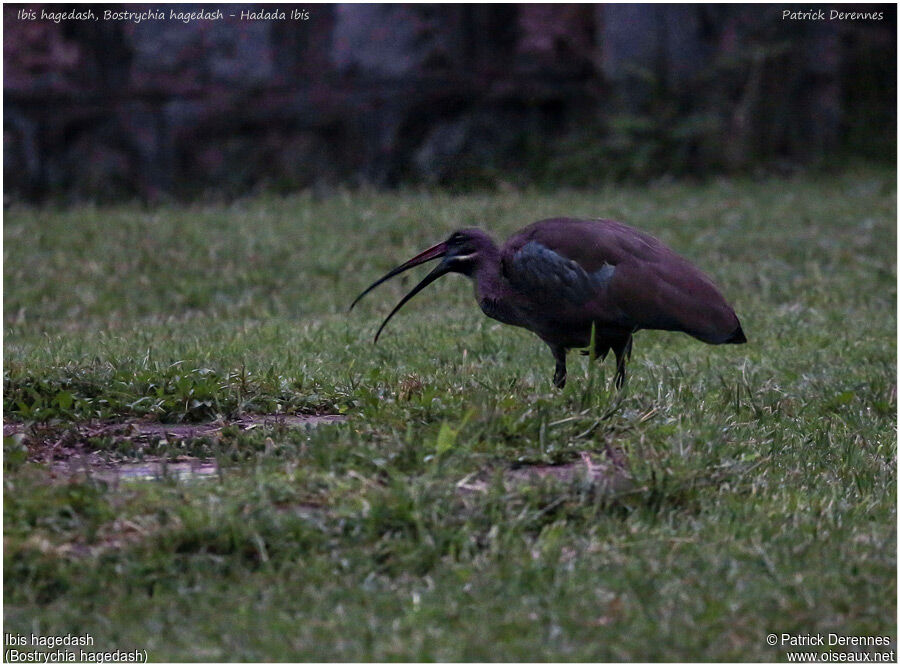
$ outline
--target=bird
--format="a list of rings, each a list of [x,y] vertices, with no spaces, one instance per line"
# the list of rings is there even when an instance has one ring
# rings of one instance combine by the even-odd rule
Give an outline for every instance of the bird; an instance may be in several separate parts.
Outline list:
[[[376,332],[375,344],[390,319],[413,297],[438,278],[449,273],[463,274],[473,282],[475,297],[484,314],[500,322],[533,331],[549,348],[556,363],[552,383],[561,390],[567,382],[567,353],[574,348],[602,361],[611,350],[616,358],[615,386],[621,390],[626,380],[626,362],[631,356],[634,334],[642,329],[681,332],[712,345],[748,342],[735,311],[708,276],[650,234],[614,220],[559,217],[537,221],[516,232],[500,248],[482,228],[466,228],[453,232],[446,240],[427,249],[392,270],[365,289],[351,304],[350,310],[366,295],[389,279],[419,265],[440,258],[441,262],[394,307]]]

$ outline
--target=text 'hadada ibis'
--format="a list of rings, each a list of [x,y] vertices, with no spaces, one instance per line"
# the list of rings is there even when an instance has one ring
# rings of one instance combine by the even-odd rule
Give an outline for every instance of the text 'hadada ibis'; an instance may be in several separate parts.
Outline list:
[[[500,249],[481,228],[463,229],[392,270],[361,293],[351,307],[370,291],[388,279],[427,261],[442,258],[441,262],[397,304],[378,329],[375,342],[392,316],[423,288],[446,273],[460,273],[474,281],[475,296],[484,314],[498,321],[531,330],[549,346],[556,362],[553,383],[562,389],[566,381],[566,354],[569,349],[589,347],[593,336],[595,357],[602,360],[612,349],[616,358],[616,387],[623,386],[634,333],[642,329],[681,331],[709,344],[739,344],[747,341],[736,313],[707,275],[650,235],[616,221],[555,218],[535,222],[513,235]]]

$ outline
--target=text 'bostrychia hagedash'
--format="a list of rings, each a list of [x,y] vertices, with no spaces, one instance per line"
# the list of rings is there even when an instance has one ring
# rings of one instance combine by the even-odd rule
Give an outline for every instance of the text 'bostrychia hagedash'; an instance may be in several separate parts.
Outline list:
[[[428,249],[389,272],[359,295],[350,307],[382,282],[419,264],[442,257],[442,261],[397,304],[378,329],[375,342],[392,316],[422,289],[445,273],[458,272],[473,279],[476,298],[484,314],[501,322],[525,328],[535,333],[550,347],[556,362],[553,383],[562,389],[566,381],[566,354],[569,349],[590,347],[593,330],[595,356],[602,360],[611,349],[617,361],[616,385],[621,388],[625,378],[625,363],[631,352],[633,334],[641,328],[683,332],[709,344],[742,343],[747,341],[735,312],[710,279],[697,268],[650,235],[615,221],[556,218],[538,221],[517,232],[500,249],[480,228],[457,230],[447,240]]]

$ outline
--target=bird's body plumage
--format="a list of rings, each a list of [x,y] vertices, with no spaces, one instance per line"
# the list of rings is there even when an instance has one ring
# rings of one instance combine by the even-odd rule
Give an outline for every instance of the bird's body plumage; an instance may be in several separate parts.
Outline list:
[[[445,256],[445,261],[403,301],[401,305],[426,284],[445,272],[461,272],[474,281],[476,299],[485,314],[499,321],[531,330],[549,346],[556,360],[555,384],[565,385],[565,359],[568,349],[589,347],[593,334],[596,354],[601,359],[612,349],[617,359],[617,385],[624,381],[626,359],[630,353],[633,333],[641,329],[681,331],[710,344],[746,342],[737,316],[711,280],[696,267],[648,234],[614,221],[555,218],[536,222],[515,233],[500,249],[481,229],[464,229],[375,283],[430,258]]]

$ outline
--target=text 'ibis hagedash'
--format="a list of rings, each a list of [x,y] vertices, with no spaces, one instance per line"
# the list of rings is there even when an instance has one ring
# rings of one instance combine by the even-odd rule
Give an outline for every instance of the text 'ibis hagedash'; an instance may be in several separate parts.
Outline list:
[[[650,235],[615,221],[556,218],[535,222],[513,235],[500,249],[485,232],[477,228],[463,229],[399,266],[367,288],[350,306],[389,278],[428,261],[442,257],[442,261],[397,304],[378,329],[375,342],[392,316],[422,289],[445,273],[460,273],[473,280],[477,302],[486,315],[500,322],[526,328],[536,334],[549,346],[556,363],[553,383],[562,389],[566,381],[566,356],[568,349],[589,347],[593,334],[595,356],[602,360],[611,349],[616,357],[616,386],[624,384],[626,359],[630,356],[633,334],[641,328],[683,332],[709,344],[740,344],[747,341],[735,312],[710,279],[697,268]]]

